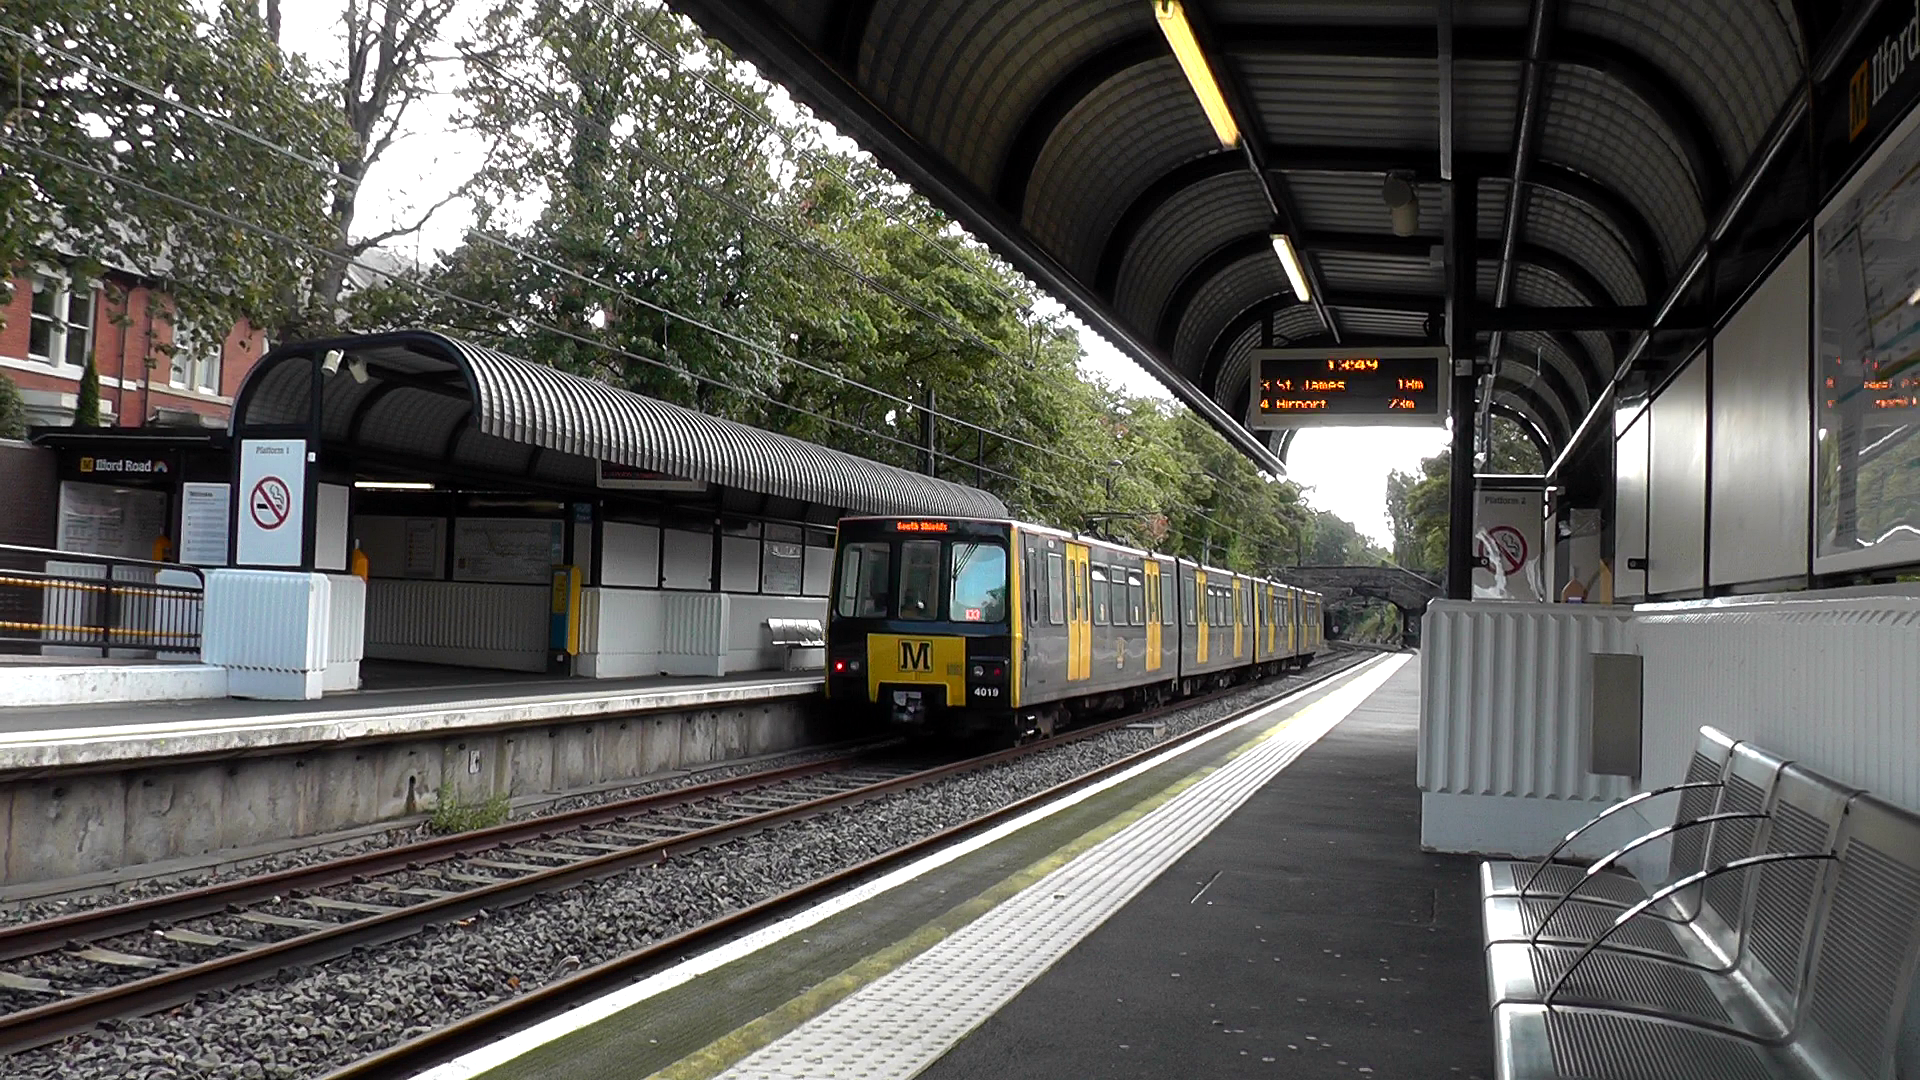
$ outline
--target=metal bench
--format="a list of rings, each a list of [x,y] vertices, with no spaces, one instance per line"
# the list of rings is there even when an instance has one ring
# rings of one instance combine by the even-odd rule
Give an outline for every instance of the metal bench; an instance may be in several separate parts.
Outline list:
[[[826,644],[823,621],[818,619],[792,618],[768,618],[766,622],[771,646],[786,648],[785,665],[786,670],[794,670],[796,651],[807,648],[824,648]]]
[[[1488,942],[1488,978],[1495,1023],[1497,1074],[1504,1080],[1632,1080],[1679,1077],[1889,1080],[1920,950],[1920,818],[1745,743],[1733,746],[1718,809],[1691,819],[1708,833],[1703,865],[1610,916],[1584,939],[1546,927],[1558,921],[1539,911],[1532,937]],[[1629,940],[1648,926],[1663,926],[1672,934],[1676,952]],[[1486,897],[1485,904],[1515,916],[1533,896]],[[1582,882],[1571,882],[1555,901],[1573,903]],[[1689,895],[1699,897],[1691,920],[1674,917],[1690,909]],[[1648,835],[1677,835],[1678,822]]]
[[[1585,872],[1585,880],[1595,880],[1636,850],[1663,839],[1706,835],[1702,867],[1716,866],[1755,853],[1770,794],[1785,760],[1748,742],[1735,745],[1714,812],[1657,828],[1604,857]],[[1689,939],[1696,939],[1710,948],[1729,953],[1738,946],[1742,893],[1739,883],[1717,882],[1665,910],[1647,913],[1613,935],[1616,947],[1670,956],[1689,956]],[[1603,931],[1619,912],[1619,902],[1587,898],[1579,882],[1556,896],[1493,896],[1483,900],[1484,936],[1487,944],[1508,941],[1584,944]]]

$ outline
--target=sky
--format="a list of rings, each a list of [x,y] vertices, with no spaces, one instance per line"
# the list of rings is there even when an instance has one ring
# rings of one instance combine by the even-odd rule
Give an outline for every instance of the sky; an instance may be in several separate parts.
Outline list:
[[[1384,502],[1386,478],[1393,470],[1415,472],[1420,460],[1447,447],[1444,428],[1308,428],[1295,437],[1287,462],[1290,479],[1302,485],[1307,503],[1344,518],[1380,546],[1391,548],[1391,533]],[[421,102],[409,115],[404,133],[363,183],[356,233],[365,236],[414,219],[484,164],[485,145],[456,131],[457,102],[447,92]],[[323,68],[337,68],[341,52],[340,0],[284,4],[283,41]],[[1172,399],[1173,395],[1131,359],[1069,314],[1083,347],[1082,372],[1134,394]],[[456,247],[473,219],[471,204],[458,200],[438,212],[418,235],[388,247],[421,263]],[[487,9],[485,2],[463,1],[444,36],[456,37]],[[793,119],[800,111],[777,86],[770,106],[782,119]],[[459,71],[450,62],[437,74],[436,90],[451,91]],[[858,149],[852,141],[834,134],[829,143],[844,152]],[[1041,312],[1061,309],[1050,303]]]

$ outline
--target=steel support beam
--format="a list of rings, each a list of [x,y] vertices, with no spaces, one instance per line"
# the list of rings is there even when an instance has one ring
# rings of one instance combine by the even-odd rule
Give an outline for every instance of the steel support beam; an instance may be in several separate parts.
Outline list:
[[[983,242],[1084,319],[1092,330],[1125,352],[1263,470],[1283,475],[1284,466],[1266,444],[1170,367],[1164,358],[1111,310],[1106,301],[1044,249],[1020,224],[937,152],[920,141],[866,94],[847,72],[798,36],[766,0],[672,0],[672,6],[778,81],[934,203],[963,223]]]

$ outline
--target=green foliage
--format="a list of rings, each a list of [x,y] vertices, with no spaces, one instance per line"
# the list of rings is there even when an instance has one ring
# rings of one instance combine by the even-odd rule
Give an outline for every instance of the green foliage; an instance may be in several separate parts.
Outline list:
[[[5,373],[0,373],[0,438],[23,438],[27,428],[27,417],[25,404],[16,384]]]
[[[1393,560],[1400,565],[1435,577],[1445,572],[1450,514],[1450,450],[1422,460],[1418,475],[1395,471],[1388,477],[1387,504],[1394,535]],[[1537,450],[1512,420],[1497,415],[1493,420],[1489,471],[1507,473],[1539,473],[1543,467]]]
[[[491,827],[505,822],[510,817],[510,801],[505,793],[496,794],[478,803],[467,803],[461,799],[450,781],[441,784],[437,792],[437,800],[429,821],[429,827],[435,834],[453,834]]]
[[[78,389],[76,406],[73,417],[73,425],[79,427],[101,427],[101,407],[99,378],[94,358],[88,357]]]
[[[111,266],[161,280],[189,319],[212,324],[245,315],[268,325],[312,269],[284,244],[162,197],[209,206],[311,242],[326,241],[328,178],[221,128],[223,122],[322,162],[340,147],[344,132],[307,70],[268,40],[258,17],[242,0],[223,0],[204,21],[194,0],[9,0],[0,7],[0,240],[0,265],[15,265],[68,250],[89,253],[80,274]],[[205,116],[156,100],[133,85],[157,89]],[[107,176],[144,185],[142,191]]]

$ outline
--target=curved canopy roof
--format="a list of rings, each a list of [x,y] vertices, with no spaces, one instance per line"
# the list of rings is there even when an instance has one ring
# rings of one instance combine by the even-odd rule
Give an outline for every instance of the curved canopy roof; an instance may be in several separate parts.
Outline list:
[[[1809,42],[1841,17],[1798,0],[1189,0],[1183,5],[1243,135],[1239,146],[1223,148],[1157,24],[1153,0],[671,0],[710,33],[743,53],[950,211],[1258,458],[1262,452],[1237,422],[1248,409],[1249,351],[1263,344],[1402,344],[1443,338],[1447,297],[1471,306],[1471,339],[1453,345],[1496,360],[1491,404],[1556,449],[1566,443],[1629,348],[1629,333],[1647,330],[1706,234],[1804,94]],[[1306,260],[1313,303],[1297,302],[1268,239],[1286,231]],[[1390,173],[1411,182],[1420,197],[1417,225],[1396,235],[1382,193]],[[1460,204],[1450,215],[1445,180]]]
[[[275,350],[255,365],[236,397],[233,430],[307,426],[313,366],[332,349],[344,353],[338,371],[323,378],[321,425],[324,441],[421,467],[586,491],[596,488],[598,462],[607,462],[831,510],[867,513],[1005,517],[1002,501],[986,492],[715,417],[432,332],[410,331],[291,345]]]

